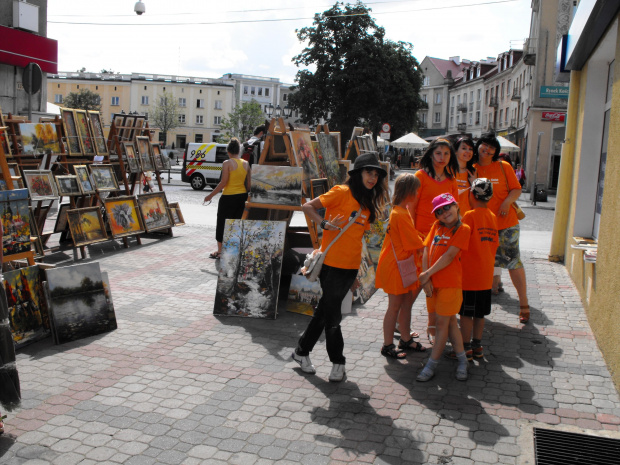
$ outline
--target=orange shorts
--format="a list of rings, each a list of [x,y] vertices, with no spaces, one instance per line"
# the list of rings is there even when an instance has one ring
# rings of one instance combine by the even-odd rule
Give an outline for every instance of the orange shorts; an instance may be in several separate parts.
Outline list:
[[[459,314],[463,299],[462,290],[458,288],[434,288],[432,296],[426,298],[428,313],[435,313],[442,316],[451,316]]]

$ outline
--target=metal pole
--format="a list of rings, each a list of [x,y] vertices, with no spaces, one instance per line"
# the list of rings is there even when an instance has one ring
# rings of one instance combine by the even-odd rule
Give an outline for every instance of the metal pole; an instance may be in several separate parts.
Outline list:
[[[29,84],[28,89],[28,120],[32,122],[32,80],[34,71],[31,67],[29,74],[28,72],[28,78]]]
[[[538,132],[537,148],[535,165],[534,167],[534,171],[533,184],[531,188],[531,201],[532,205],[536,205],[536,192],[537,188],[536,184],[537,176],[537,170],[539,159],[540,145],[541,141],[541,137],[545,132]]]

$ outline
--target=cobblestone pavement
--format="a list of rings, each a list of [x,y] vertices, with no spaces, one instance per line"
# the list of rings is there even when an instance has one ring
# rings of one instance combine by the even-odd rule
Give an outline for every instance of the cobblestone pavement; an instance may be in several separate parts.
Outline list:
[[[484,336],[485,360],[472,363],[467,383],[454,379],[455,362],[442,360],[436,377],[426,384],[413,381],[426,356],[411,353],[405,361],[388,360],[380,355],[382,319],[388,300],[382,291],[343,319],[348,380],[340,384],[326,381],[331,367],[322,341],[311,355],[318,374],[304,375],[289,356],[309,317],[287,312],[281,301],[276,321],[213,317],[212,310],[217,277],[216,262],[207,258],[214,246],[213,230],[189,226],[175,228],[173,238],[150,236],[138,247],[133,239],[128,250],[108,245],[90,247],[88,260],[99,260],[102,270],[109,273],[119,328],[112,332],[55,347],[48,338],[17,353],[23,400],[19,407],[7,412],[6,433],[0,437],[0,462],[4,464],[80,464],[103,463],[148,464],[284,463],[297,464],[350,463],[517,464],[527,452],[521,434],[535,422],[617,432],[620,426],[619,399],[587,321],[580,299],[563,265],[548,262],[543,252],[523,251],[533,318],[528,326],[519,324],[516,292],[505,276],[506,292],[495,298]],[[414,306],[414,329],[423,333],[426,325],[422,298]]]

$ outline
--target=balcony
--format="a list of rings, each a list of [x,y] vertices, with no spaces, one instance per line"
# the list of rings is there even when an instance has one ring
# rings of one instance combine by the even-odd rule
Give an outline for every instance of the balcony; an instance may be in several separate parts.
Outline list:
[[[467,131],[466,130],[466,123],[460,123],[456,125],[458,126],[457,127],[458,131],[463,132]]]
[[[513,91],[511,99],[513,101],[517,101],[521,99],[520,89],[519,89],[515,87],[515,88]]]
[[[427,127],[427,123],[425,122],[419,122],[419,129],[426,129]]]
[[[516,129],[517,125],[517,120],[514,118],[510,120],[510,124],[509,128],[512,129]]]
[[[467,112],[467,104],[463,104],[458,104],[457,107],[457,111],[463,112]]]
[[[532,66],[536,64],[537,42],[537,38],[529,38],[525,40],[523,52],[524,51],[523,60],[526,65]]]
[[[499,104],[498,99],[496,96],[495,97],[491,97],[489,102],[489,106],[497,108]]]

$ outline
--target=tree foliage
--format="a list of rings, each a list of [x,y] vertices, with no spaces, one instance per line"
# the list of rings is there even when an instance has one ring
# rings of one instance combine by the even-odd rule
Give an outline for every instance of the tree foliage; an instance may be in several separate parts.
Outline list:
[[[87,89],[81,89],[77,92],[70,92],[64,99],[63,103],[64,107],[76,109],[100,111],[101,109],[101,99],[100,95]]]
[[[224,132],[218,139],[219,142],[224,143],[228,142],[232,137],[236,137],[242,142],[252,135],[255,128],[265,121],[261,106],[258,102],[252,99],[250,102],[245,102],[241,105],[237,105],[232,112],[222,119],[221,128]]]
[[[179,108],[177,102],[171,93],[164,91],[163,93],[158,95],[154,111],[152,116],[149,116],[150,121],[152,121],[155,127],[159,128],[163,134],[163,141],[165,146],[167,142],[167,133],[179,126]]]
[[[417,122],[417,113],[421,103],[419,92],[423,77],[417,61],[412,54],[413,46],[409,43],[391,41],[385,38],[385,30],[377,25],[370,15],[371,10],[359,1],[352,5],[338,2],[330,9],[315,15],[312,27],[305,27],[296,31],[299,41],[308,43],[306,48],[292,60],[299,67],[315,67],[317,71],[302,69],[298,71],[295,80],[297,85],[292,88],[289,105],[301,112],[304,123],[313,124],[323,117],[330,125],[330,129],[342,131],[344,142],[355,126],[366,126],[375,134],[379,134],[381,123],[389,122],[392,127],[392,138],[397,138],[415,129]]]

